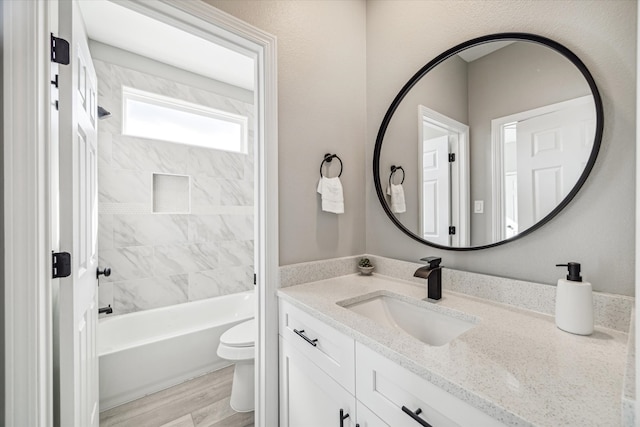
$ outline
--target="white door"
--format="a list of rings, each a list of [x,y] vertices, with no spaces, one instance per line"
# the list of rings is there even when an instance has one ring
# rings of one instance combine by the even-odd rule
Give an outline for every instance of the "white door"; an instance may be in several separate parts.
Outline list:
[[[99,420],[98,397],[98,361],[96,351],[97,299],[97,189],[97,80],[88,48],[86,31],[76,1],[64,0],[59,2],[59,37],[68,41],[70,46],[70,64],[59,66],[59,97],[60,229],[60,249],[71,253],[71,275],[60,282],[58,309],[59,325],[59,350],[56,363],[59,367],[60,385],[60,425],[66,427],[85,427],[98,426]]]
[[[543,114],[517,123],[517,158],[518,230],[525,230],[549,214],[566,196],[578,180],[589,158],[594,138],[595,110],[591,101],[558,110],[547,114]]]
[[[450,242],[449,230],[450,220],[450,177],[448,155],[449,138],[447,134],[439,137],[423,140],[421,164],[420,168],[421,172],[421,201],[420,205],[421,213],[421,234],[425,239],[438,244],[449,246]]]

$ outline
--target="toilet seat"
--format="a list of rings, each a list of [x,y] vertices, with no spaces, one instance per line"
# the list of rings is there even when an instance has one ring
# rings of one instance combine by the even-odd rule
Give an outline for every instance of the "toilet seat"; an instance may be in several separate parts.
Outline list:
[[[228,346],[239,347],[253,346],[255,342],[255,319],[253,318],[249,320],[238,324],[223,333],[220,339],[221,343]]]
[[[254,346],[255,342],[255,319],[253,318],[231,328],[222,334],[220,338],[220,344],[217,350],[218,356],[225,359],[234,361],[254,359],[255,355],[255,350]]]

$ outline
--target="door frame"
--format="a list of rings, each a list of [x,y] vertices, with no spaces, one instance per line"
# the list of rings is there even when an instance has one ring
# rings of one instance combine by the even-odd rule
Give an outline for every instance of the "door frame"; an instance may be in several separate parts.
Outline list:
[[[56,195],[49,188],[52,153],[48,146],[51,139],[50,52],[50,34],[57,16],[56,3],[47,1],[17,2],[3,2],[3,86],[4,130],[3,139],[4,161],[4,213],[5,367],[5,425],[53,426],[52,307],[51,251],[54,244],[51,237],[52,221],[51,201]],[[257,173],[261,178],[255,192],[260,214],[256,219],[256,229],[261,241],[257,250],[257,297],[256,318],[258,326],[256,364],[256,426],[278,425],[278,342],[268,337],[277,337],[278,326],[276,293],[278,281],[278,175],[277,114],[277,54],[275,37],[205,3],[174,0],[131,0],[118,3],[203,36],[216,37],[228,41],[229,47],[251,53],[255,56],[258,81],[255,91],[255,101],[260,110],[256,120]]]
[[[424,123],[441,129],[449,134],[458,134],[457,143],[449,143],[449,153],[454,154],[456,157],[450,168],[450,183],[451,187],[450,202],[450,225],[456,227],[456,234],[452,236],[449,246],[458,247],[465,247],[470,245],[470,195],[469,126],[423,105],[418,105],[418,146],[419,176],[422,177],[422,165],[423,159],[422,150],[424,138],[423,133]],[[422,219],[423,211],[422,188],[418,191],[419,209],[419,222],[420,236],[423,236],[423,228]]]
[[[52,318],[50,213],[49,168],[50,87],[49,83],[50,63],[49,17],[52,9],[50,2],[42,1],[24,2],[4,1],[3,6],[3,109],[4,131],[3,135],[4,213],[4,369],[5,425],[52,426]]]
[[[506,125],[513,122],[521,121],[541,115],[583,104],[589,102],[593,102],[593,96],[587,95],[556,103],[549,104],[544,106],[508,115],[491,120],[491,143],[492,149],[491,153],[492,167],[492,237],[494,242],[498,242],[504,240],[506,235],[505,230],[505,213],[506,207],[504,201],[505,183],[504,177],[505,173],[504,169],[504,141],[502,129]],[[520,233],[525,230],[519,230]]]

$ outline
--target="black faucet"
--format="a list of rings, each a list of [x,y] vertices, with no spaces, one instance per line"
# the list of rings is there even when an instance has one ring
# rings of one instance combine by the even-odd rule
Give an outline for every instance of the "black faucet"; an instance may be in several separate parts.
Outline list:
[[[110,304],[106,307],[99,308],[98,313],[101,314],[112,314],[113,310]]]
[[[427,289],[427,298],[430,299],[437,300],[441,299],[442,295],[441,272],[441,265],[440,267],[441,257],[427,257],[420,260],[425,261],[429,264],[415,271],[414,276],[428,280]]]

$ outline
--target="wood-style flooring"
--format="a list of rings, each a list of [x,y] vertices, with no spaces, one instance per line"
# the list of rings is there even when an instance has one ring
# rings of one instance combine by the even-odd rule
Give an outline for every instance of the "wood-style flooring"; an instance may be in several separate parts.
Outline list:
[[[240,413],[234,411],[229,405],[234,367],[231,366],[191,380],[170,388],[105,411],[100,414],[100,427],[254,427],[254,412]]]

